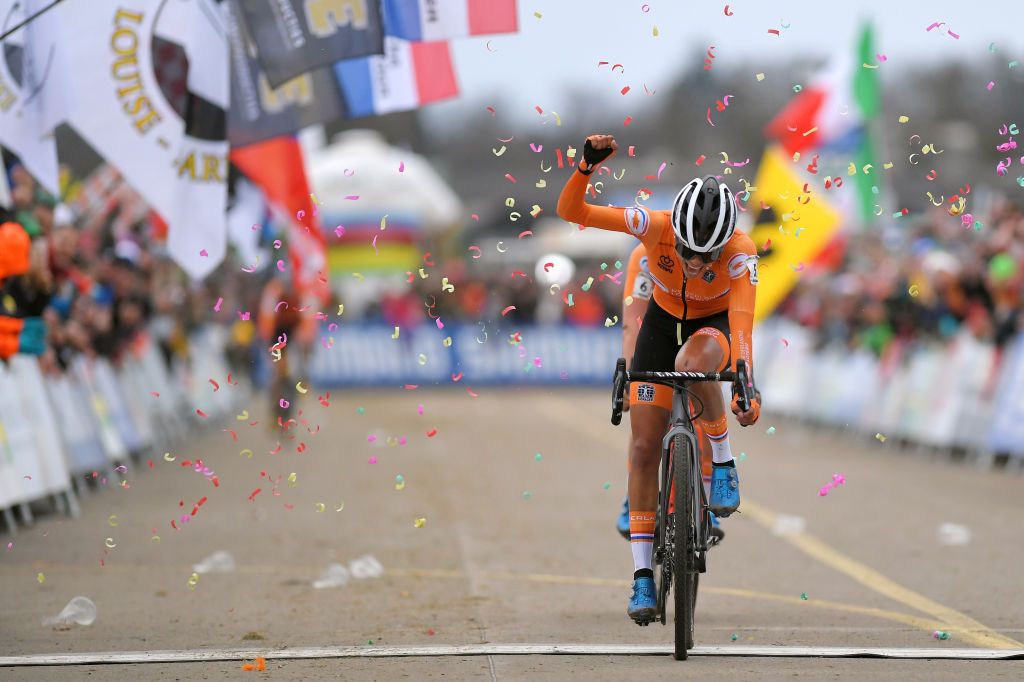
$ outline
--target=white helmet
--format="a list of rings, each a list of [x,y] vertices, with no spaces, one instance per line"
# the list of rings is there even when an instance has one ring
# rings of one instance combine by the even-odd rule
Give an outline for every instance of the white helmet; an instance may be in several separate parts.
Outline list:
[[[671,219],[676,239],[676,250],[684,260],[699,255],[705,262],[712,262],[719,257],[724,246],[734,234],[738,210],[731,190],[711,175],[704,178],[695,178],[682,188],[673,204]]]

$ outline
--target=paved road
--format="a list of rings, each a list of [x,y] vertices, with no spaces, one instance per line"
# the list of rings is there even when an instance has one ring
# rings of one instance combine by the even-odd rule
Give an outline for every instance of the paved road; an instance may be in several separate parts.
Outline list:
[[[626,428],[608,425],[606,391],[481,389],[477,398],[460,389],[336,392],[328,409],[311,399],[305,406],[308,422],[280,447],[265,425],[229,418],[171,455],[128,472],[129,488],[114,485],[84,500],[79,519],[46,518],[16,537],[0,562],[0,655],[209,648],[492,643],[670,644],[671,627],[636,628],[624,614],[632,565],[627,545],[611,529],[623,494]],[[754,428],[734,431],[734,448],[747,454],[740,467],[745,512],[726,521],[727,540],[713,551],[698,605],[697,644],[974,648],[1024,648],[1024,546],[1020,524],[1024,479],[913,455],[885,443],[814,430],[768,417]],[[562,679],[574,673],[596,680],[625,678],[626,674],[694,671],[725,680],[841,677],[848,679],[1021,679],[1024,662],[701,657],[680,664],[655,656],[483,656],[458,658],[268,661],[270,674],[287,679]],[[124,679],[218,679],[246,674],[237,662],[0,669],[3,679]],[[346,563],[371,553],[386,572],[335,588],[314,589],[311,584],[331,562]],[[94,625],[61,632],[39,625],[78,593],[94,599],[100,613]],[[204,574],[190,590],[191,565],[220,548],[233,553],[238,568],[231,574]],[[970,529],[969,545],[941,545],[937,527],[949,521]],[[182,461],[198,459],[217,473],[219,488]],[[824,498],[817,492],[837,472],[847,481]],[[180,521],[204,495],[208,498],[192,521]],[[947,642],[932,638],[936,628],[953,633]]]

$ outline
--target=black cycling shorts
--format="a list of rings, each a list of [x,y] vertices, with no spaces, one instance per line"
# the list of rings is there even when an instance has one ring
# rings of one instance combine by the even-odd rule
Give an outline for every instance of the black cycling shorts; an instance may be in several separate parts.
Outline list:
[[[723,334],[727,345],[731,341],[727,310],[705,317],[686,320],[680,320],[663,309],[652,299],[649,304],[638,334],[630,371],[673,371],[675,367],[675,359],[683,344],[693,335],[705,328],[715,329]],[[727,351],[725,361],[727,367],[730,358]],[[717,368],[707,370],[714,372]]]

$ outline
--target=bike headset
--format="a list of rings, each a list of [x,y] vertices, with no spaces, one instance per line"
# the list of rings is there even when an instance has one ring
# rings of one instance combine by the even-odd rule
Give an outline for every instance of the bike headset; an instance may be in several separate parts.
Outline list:
[[[720,182],[712,175],[702,178],[695,178],[685,185],[675,198],[671,215],[671,220],[675,236],[677,253],[684,260],[699,256],[704,263],[711,263],[719,258],[725,245],[734,234],[738,210],[732,193],[726,184]]]

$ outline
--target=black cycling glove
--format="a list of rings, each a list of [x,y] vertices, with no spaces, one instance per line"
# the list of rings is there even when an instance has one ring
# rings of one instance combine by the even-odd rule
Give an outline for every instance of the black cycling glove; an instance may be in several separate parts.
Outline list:
[[[615,151],[610,147],[603,149],[595,149],[588,138],[585,143],[583,153],[584,160],[587,166],[587,170],[583,170],[580,166],[580,172],[586,175],[590,175],[598,166],[602,162],[610,156]]]

